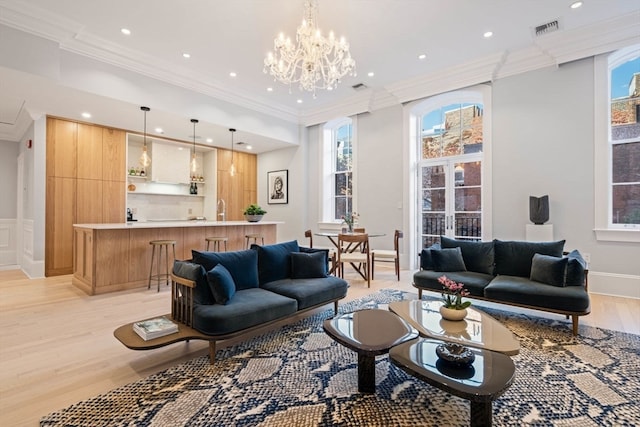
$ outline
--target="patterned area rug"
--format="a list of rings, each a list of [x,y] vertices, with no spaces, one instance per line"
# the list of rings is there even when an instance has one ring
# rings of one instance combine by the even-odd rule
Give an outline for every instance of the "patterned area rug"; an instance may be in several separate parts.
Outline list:
[[[469,426],[469,403],[423,383],[390,364],[386,355],[378,357],[376,363],[377,392],[374,396],[357,392],[357,357],[355,353],[336,343],[322,331],[322,321],[332,315],[332,309],[218,352],[216,365],[211,366],[205,355],[147,378],[45,416],[41,421],[42,426],[414,426]],[[505,324],[521,340],[521,353],[513,358],[517,367],[515,383],[493,405],[494,426],[640,426],[640,336],[583,326],[578,337],[572,337],[568,323],[487,309],[490,314]],[[395,300],[414,297],[399,291],[384,290],[370,296],[339,306],[342,312],[381,306]]]

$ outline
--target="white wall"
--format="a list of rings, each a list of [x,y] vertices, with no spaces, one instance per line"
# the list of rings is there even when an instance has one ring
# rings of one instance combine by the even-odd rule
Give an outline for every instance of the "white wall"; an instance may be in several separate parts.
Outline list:
[[[555,238],[566,240],[566,249],[576,248],[591,255],[589,287],[592,292],[640,297],[640,245],[635,243],[598,242],[594,235],[594,174],[593,170],[594,112],[593,61],[589,59],[527,73],[495,81],[492,85],[492,190],[493,238],[520,240],[525,238],[525,227],[529,223],[528,200],[530,195],[550,195],[550,222],[554,224]],[[403,178],[410,172],[403,170],[402,107],[396,106],[357,116],[358,153],[356,160],[358,187],[358,209],[362,214],[362,223],[367,229],[386,232],[390,236],[395,228],[401,228],[410,213],[397,209],[399,202],[406,207],[409,195],[403,193]],[[290,205],[266,206],[270,219],[286,221],[277,234],[279,239],[301,238],[306,227],[317,231],[319,222],[320,126],[306,128],[306,139],[299,149],[282,150],[259,156],[259,199],[262,204],[266,199],[266,170],[290,169]],[[415,238],[413,230],[405,230],[405,240]],[[404,266],[413,254],[404,253]],[[390,237],[384,244],[391,245]],[[299,153],[306,149],[306,156]]]
[[[0,194],[2,198],[2,203],[0,203],[0,219],[15,219],[16,215],[17,186],[17,159],[19,152],[19,145],[17,142],[3,141],[0,140]]]

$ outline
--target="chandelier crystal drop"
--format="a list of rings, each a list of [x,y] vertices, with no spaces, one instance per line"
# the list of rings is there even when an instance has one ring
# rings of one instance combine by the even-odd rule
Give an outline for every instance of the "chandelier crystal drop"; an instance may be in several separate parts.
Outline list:
[[[336,39],[332,31],[327,39],[322,35],[320,30],[317,26],[318,5],[316,0],[305,0],[303,21],[297,30],[295,44],[282,33],[274,41],[274,53],[270,52],[264,61],[264,72],[272,75],[274,79],[290,86],[294,83],[298,83],[301,90],[312,92],[315,99],[316,89],[323,89],[332,90],[336,88],[341,78],[348,74],[352,76],[356,76],[355,62],[351,57],[349,50],[349,45],[344,38]]]

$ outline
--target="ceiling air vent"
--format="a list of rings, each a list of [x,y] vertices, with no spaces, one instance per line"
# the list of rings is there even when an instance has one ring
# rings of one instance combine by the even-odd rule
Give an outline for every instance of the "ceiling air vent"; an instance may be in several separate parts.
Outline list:
[[[534,28],[534,36],[538,37],[560,30],[560,23],[559,19],[557,19],[552,21],[539,25]]]
[[[357,91],[359,91],[367,89],[367,87],[366,85],[362,83],[359,83],[354,85],[353,84],[352,88]]]

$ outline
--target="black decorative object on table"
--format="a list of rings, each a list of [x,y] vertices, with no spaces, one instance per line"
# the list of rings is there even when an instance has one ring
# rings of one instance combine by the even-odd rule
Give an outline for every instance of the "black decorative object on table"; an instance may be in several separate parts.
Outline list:
[[[548,195],[545,195],[541,197],[530,196],[529,200],[530,210],[530,219],[534,224],[539,225],[543,224],[549,220],[549,199]]]
[[[445,343],[437,346],[436,349],[436,353],[440,359],[449,364],[460,366],[466,366],[472,364],[475,359],[474,353],[468,348],[462,345],[455,343]]]

